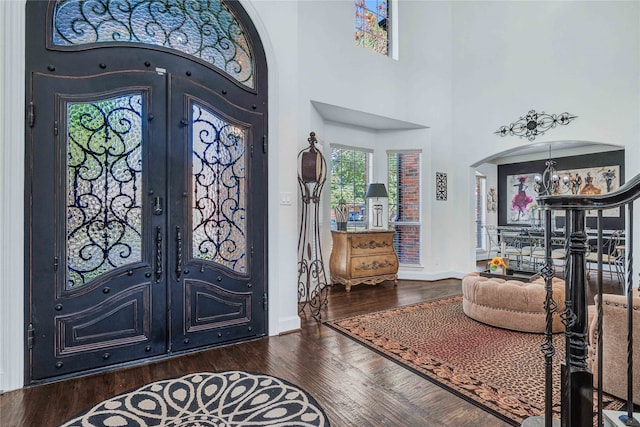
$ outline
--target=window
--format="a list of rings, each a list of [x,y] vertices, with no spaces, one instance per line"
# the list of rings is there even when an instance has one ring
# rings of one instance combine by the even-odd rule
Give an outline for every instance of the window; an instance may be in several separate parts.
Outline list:
[[[476,249],[481,250],[485,248],[483,229],[485,220],[484,209],[484,204],[486,189],[486,177],[480,175],[476,175],[475,198],[475,208],[476,238]]]
[[[420,152],[388,152],[388,183],[390,224],[395,228],[394,246],[401,264],[420,265],[421,226],[420,211]]]
[[[336,230],[335,209],[340,200],[344,200],[347,207],[347,226],[349,230],[360,229],[365,229],[366,225],[365,218],[365,197],[367,185],[370,180],[371,151],[344,147],[332,146],[331,151],[331,228]]]
[[[389,33],[388,29],[389,25],[389,0],[355,0],[355,44],[370,49],[387,56],[389,55]]]
[[[244,85],[255,89],[254,74],[254,59],[251,45],[244,27],[223,1],[213,1],[199,0],[193,1],[155,2],[151,0],[130,0],[126,2],[96,2],[81,0],[61,1],[56,4],[53,20],[54,27],[53,44],[65,48],[80,45],[140,43],[178,50],[210,64]]]

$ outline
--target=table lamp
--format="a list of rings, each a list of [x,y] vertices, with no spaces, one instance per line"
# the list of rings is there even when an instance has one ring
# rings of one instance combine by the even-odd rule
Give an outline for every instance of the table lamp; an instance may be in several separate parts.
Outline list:
[[[389,226],[388,215],[388,195],[384,183],[370,183],[365,196],[368,206],[368,213],[367,217],[368,229],[373,229],[388,230]]]

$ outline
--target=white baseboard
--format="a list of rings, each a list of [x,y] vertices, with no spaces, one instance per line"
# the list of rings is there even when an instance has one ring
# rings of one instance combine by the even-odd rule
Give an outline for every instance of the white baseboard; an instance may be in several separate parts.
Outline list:
[[[413,273],[409,271],[403,271],[398,273],[398,278],[401,280],[417,280],[430,281],[446,279],[451,278],[455,278],[459,279],[463,278],[466,273],[456,272],[458,271],[447,271],[431,273],[427,273],[417,272]]]
[[[300,316],[289,316],[291,317],[282,318],[278,319],[277,330],[270,331],[270,335],[277,335],[291,331],[297,330],[301,328]]]

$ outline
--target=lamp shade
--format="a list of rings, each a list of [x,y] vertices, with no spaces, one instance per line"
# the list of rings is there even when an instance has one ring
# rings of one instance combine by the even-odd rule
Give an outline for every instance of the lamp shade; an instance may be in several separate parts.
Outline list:
[[[371,183],[373,184],[369,184],[365,197],[368,198],[387,198],[388,196],[385,186],[383,183]]]
[[[388,229],[388,194],[384,184],[380,183],[373,183],[369,185],[365,196],[367,200],[367,220],[368,228],[372,230],[378,229],[383,230]]]

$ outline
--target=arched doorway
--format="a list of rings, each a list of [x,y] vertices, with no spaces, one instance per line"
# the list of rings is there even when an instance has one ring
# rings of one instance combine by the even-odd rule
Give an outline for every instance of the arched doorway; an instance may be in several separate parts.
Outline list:
[[[27,159],[29,163],[27,187],[27,383],[103,369],[123,363],[255,338],[266,334],[267,270],[267,152],[267,68],[262,44],[250,20],[238,2],[168,0],[28,1],[27,6]]]

